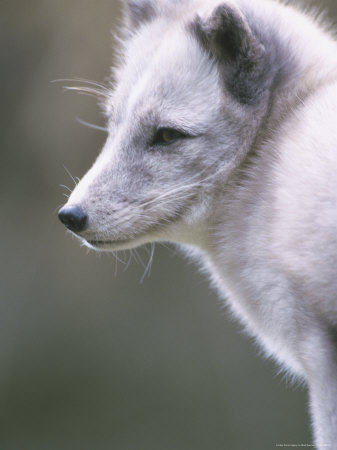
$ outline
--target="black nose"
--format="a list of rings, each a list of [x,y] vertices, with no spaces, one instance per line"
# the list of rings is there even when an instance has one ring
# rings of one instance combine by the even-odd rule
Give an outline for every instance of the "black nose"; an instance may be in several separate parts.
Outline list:
[[[87,221],[88,217],[80,207],[74,206],[65,206],[59,210],[58,215],[60,220],[66,227],[72,231],[77,232],[83,231],[87,225]]]

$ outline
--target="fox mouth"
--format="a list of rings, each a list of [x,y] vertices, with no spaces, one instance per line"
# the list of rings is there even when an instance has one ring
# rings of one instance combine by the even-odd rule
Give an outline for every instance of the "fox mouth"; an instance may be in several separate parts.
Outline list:
[[[112,246],[122,246],[130,243],[130,240],[128,239],[125,239],[121,240],[86,240],[92,247],[99,248],[103,248],[107,246],[111,247]]]
[[[144,239],[144,235],[140,235],[140,236],[123,239],[110,240],[88,239],[83,239],[85,244],[91,248],[95,250],[108,251],[115,251],[131,249],[136,247],[145,243]]]
[[[147,229],[141,231],[137,233],[133,233],[123,238],[117,239],[99,239],[99,235],[97,240],[94,235],[89,237],[80,236],[86,244],[94,249],[101,250],[111,251],[118,250],[124,250],[134,248],[145,243],[149,241],[148,237],[151,236],[150,242],[151,241],[158,238],[158,233],[162,234],[165,230],[167,226],[167,222],[174,223],[178,219],[175,214],[174,216],[167,218],[161,220],[151,226],[148,226]]]

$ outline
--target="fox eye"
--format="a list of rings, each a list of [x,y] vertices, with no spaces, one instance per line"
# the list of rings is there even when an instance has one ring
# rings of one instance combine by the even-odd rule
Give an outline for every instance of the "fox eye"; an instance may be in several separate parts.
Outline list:
[[[158,144],[160,144],[165,145],[170,144],[178,140],[187,136],[183,133],[177,130],[170,128],[160,128],[155,135],[155,136],[153,140],[153,145]]]

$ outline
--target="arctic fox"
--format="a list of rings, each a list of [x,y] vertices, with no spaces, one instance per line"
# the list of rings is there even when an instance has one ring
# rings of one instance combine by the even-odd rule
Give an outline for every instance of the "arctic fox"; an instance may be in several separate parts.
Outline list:
[[[270,0],[131,0],[125,2],[125,24],[120,51],[120,63],[114,72],[114,86],[104,94],[109,135],[103,150],[93,166],[75,188],[67,203],[59,212],[60,220],[90,248],[107,251],[132,248],[149,242],[170,241],[185,247],[190,255],[202,261],[216,287],[235,313],[261,344],[283,367],[306,381],[308,385],[314,437],[317,448],[337,449],[337,43],[325,24],[291,6]]]

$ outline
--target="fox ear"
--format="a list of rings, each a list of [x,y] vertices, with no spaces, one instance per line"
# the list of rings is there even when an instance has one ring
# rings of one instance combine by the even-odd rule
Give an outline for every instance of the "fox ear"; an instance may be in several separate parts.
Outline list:
[[[156,13],[155,8],[151,0],[126,0],[125,3],[127,12],[126,13],[126,17],[128,24],[130,28],[136,29],[142,24],[150,21],[155,17]]]
[[[265,51],[264,47],[253,33],[246,20],[239,10],[227,5],[219,5],[207,19],[203,19],[198,16],[193,22],[191,27],[192,31],[204,49],[214,57],[217,61],[228,90],[240,103],[251,105],[258,104],[266,89],[268,75]]]

